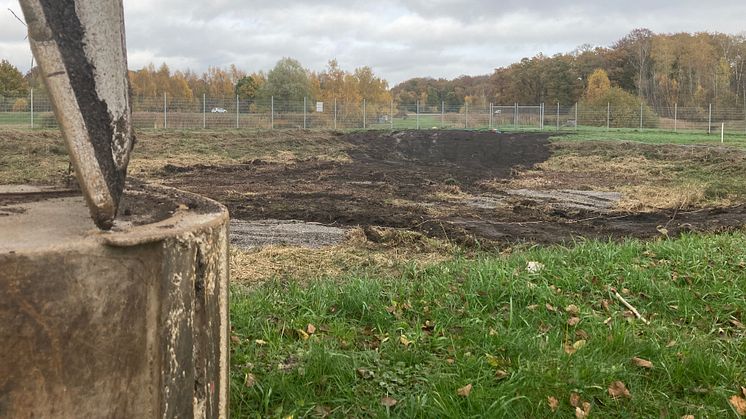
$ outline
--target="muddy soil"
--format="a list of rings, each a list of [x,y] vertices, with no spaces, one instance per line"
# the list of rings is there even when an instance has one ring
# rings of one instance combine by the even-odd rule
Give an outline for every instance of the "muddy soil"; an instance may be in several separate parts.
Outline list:
[[[553,152],[546,134],[502,134],[482,131],[427,131],[377,132],[350,133],[344,136],[349,162],[315,158],[280,162],[253,160],[234,165],[165,166],[158,174],[161,182],[212,198],[227,205],[233,218],[246,221],[267,220],[299,220],[337,226],[380,226],[407,229],[462,243],[502,244],[520,242],[555,243],[567,242],[579,237],[598,238],[651,237],[663,234],[675,235],[683,231],[725,231],[741,227],[746,219],[746,206],[685,211],[667,211],[648,213],[619,213],[612,208],[619,194],[587,192],[581,183],[576,189],[568,179],[562,182],[562,190],[540,191],[508,189],[507,184],[514,175],[547,160]],[[504,191],[494,186],[506,184]]]

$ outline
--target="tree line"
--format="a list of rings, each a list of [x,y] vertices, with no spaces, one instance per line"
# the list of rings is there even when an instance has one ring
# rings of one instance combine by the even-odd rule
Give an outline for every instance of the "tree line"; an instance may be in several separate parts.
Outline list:
[[[611,85],[606,93],[627,103],[642,102],[655,109],[670,108],[676,104],[683,107],[705,107],[709,104],[730,108],[746,106],[746,36],[717,33],[693,33],[658,34],[646,29],[636,29],[609,47],[582,46],[571,52],[548,56],[540,54],[505,67],[496,68],[492,74],[459,77],[450,80],[420,77],[407,80],[390,89],[387,81],[377,75],[367,66],[348,71],[341,68],[336,60],[331,60],[323,71],[310,71],[294,58],[282,58],[272,70],[249,73],[232,65],[227,68],[211,67],[201,74],[188,70],[171,70],[165,63],[157,67],[152,64],[130,72],[132,96],[141,110],[148,105],[147,101],[165,96],[172,106],[194,107],[200,104],[203,96],[213,99],[236,99],[265,103],[274,97],[280,107],[308,98],[312,101],[336,102],[340,109],[359,107],[364,98],[370,106],[383,108],[392,100],[404,104],[438,107],[442,104],[459,107],[465,104],[486,107],[491,103],[500,104],[522,103],[526,104],[551,103],[572,104],[585,101],[593,73],[601,69]],[[0,97],[26,96],[31,87],[43,94],[44,88],[36,68],[23,75],[5,59],[0,64]],[[162,106],[162,99],[153,102],[152,107]]]

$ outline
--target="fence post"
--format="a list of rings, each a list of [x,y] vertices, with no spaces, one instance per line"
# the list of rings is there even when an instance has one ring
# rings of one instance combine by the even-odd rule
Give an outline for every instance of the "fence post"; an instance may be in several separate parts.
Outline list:
[[[468,102],[465,102],[465,129],[468,129],[468,110],[469,110],[468,106]]]
[[[640,129],[642,132],[643,128],[643,103],[641,100],[640,107]]]
[[[712,122],[712,104],[709,104],[709,108],[708,127],[708,134],[711,134]]]
[[[164,98],[163,106],[164,104],[164,129],[167,129],[167,94],[165,91],[163,96]]]
[[[30,123],[31,129],[34,129],[34,94],[33,89],[34,88],[30,89]]]
[[[366,129],[367,127],[367,118],[366,103],[366,99],[363,99],[363,129]]]
[[[576,102],[575,107],[575,124],[574,122],[575,127],[575,131],[579,130],[578,129],[579,121],[578,122],[579,114],[579,102]]]
[[[491,102],[489,105],[489,113],[490,111],[489,120],[489,129],[491,130],[493,127],[493,105]]]
[[[337,127],[337,100],[338,99],[334,98],[334,128],[336,131]]]
[[[607,102],[607,124],[606,131],[608,132],[610,128],[610,102]]]
[[[202,128],[205,129],[206,127],[206,94],[203,93],[203,124]]]
[[[274,98],[275,97],[271,96],[271,105],[270,124],[270,129],[274,129]]]
[[[557,110],[556,119],[557,129],[555,130],[559,131],[560,129],[560,103],[558,100],[557,105]]]
[[[444,123],[445,107],[445,103],[443,100],[441,103],[441,129],[443,129],[445,125]]]
[[[306,129],[307,125],[306,118],[307,118],[306,114],[307,110],[307,97],[304,97],[303,108],[303,129]]]
[[[394,128],[394,102],[395,101],[391,100],[390,105],[390,127],[392,131]]]
[[[240,116],[239,108],[240,106],[239,97],[240,96],[236,95],[236,129],[239,129],[239,114]]]
[[[514,127],[512,128],[517,129],[518,121],[518,103],[514,103]]]
[[[678,114],[678,107],[677,103],[675,103],[674,110],[674,130],[675,134],[677,132]]]
[[[416,103],[416,129],[420,130],[419,115],[419,100],[417,100]]]

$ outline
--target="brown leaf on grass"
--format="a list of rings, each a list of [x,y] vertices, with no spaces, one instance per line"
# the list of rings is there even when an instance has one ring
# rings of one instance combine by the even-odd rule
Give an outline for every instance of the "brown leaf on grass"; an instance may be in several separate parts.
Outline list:
[[[245,387],[250,388],[254,386],[256,382],[256,380],[255,376],[251,373],[247,373],[245,377],[245,382],[244,380]]]
[[[582,320],[578,317],[571,317],[567,322],[568,326],[573,327],[577,326],[580,322]]]
[[[309,339],[310,335],[305,331],[301,329],[296,329],[296,331],[298,335],[298,337],[305,341]]]
[[[552,312],[556,312],[558,311],[557,308],[552,305],[548,303],[545,306],[548,311]]]
[[[580,310],[576,305],[572,304],[565,308],[565,310],[569,315],[574,316],[578,316],[580,312]]]
[[[381,397],[380,403],[381,405],[389,408],[394,406],[399,402],[395,399],[387,396],[382,398]]]
[[[316,417],[323,418],[321,419],[326,418],[330,416],[332,412],[332,410],[330,407],[321,405],[317,405],[314,410]]]
[[[584,340],[586,340],[590,339],[590,335],[585,331],[581,329],[577,330],[576,329],[575,334],[576,338]]]
[[[587,343],[587,341],[581,339],[571,344],[567,341],[564,346],[564,350],[568,355],[572,355],[584,347]]]
[[[695,419],[695,416],[693,415],[685,415],[680,418],[682,419]]]
[[[313,335],[316,331],[317,330],[315,326],[314,325],[309,323],[306,328],[306,331],[308,335]]]
[[[507,372],[503,370],[496,370],[495,375],[495,376],[497,380],[501,380],[507,378],[510,374]]]
[[[231,335],[230,339],[232,343],[237,345],[241,342],[239,337],[235,335]]]
[[[471,384],[467,384],[467,385],[457,390],[457,395],[461,396],[462,397],[468,397],[473,389],[473,385]]]
[[[537,304],[533,304],[528,306],[527,305],[527,309],[531,311],[535,311],[539,306]]]
[[[577,419],[585,419],[589,417],[590,412],[591,408],[591,404],[588,402],[584,402],[581,409],[581,407],[576,407],[575,410],[575,415]]]
[[[259,346],[263,346],[267,345],[267,342],[263,340],[259,339],[256,339],[255,342],[255,344]]]
[[[605,299],[604,298],[601,302],[601,306],[603,309],[604,310],[608,312],[611,303],[609,300]]]
[[[375,373],[374,372],[364,368],[357,368],[356,371],[357,375],[363,379],[367,380],[371,379],[375,377]]]
[[[447,364],[452,365],[455,363],[455,359],[451,358],[447,358],[446,361]]]
[[[608,393],[612,398],[617,399],[624,397],[627,398],[631,398],[631,394],[622,381],[615,381],[610,385],[608,389]]]
[[[399,340],[401,344],[405,346],[405,347],[409,347],[412,343],[412,341],[407,338],[406,335],[401,335]]]
[[[740,416],[746,416],[746,399],[743,398],[737,395],[733,395],[729,400],[729,402],[731,405],[736,411]]]
[[[575,392],[572,392],[570,396],[570,405],[574,407],[579,407],[582,405],[581,398],[579,394]]]
[[[741,389],[743,396],[746,397],[746,387],[743,387],[742,385]]]
[[[730,323],[735,327],[739,329],[746,329],[746,326],[735,318],[731,318],[733,319],[730,319]]]
[[[555,397],[549,396],[547,399],[548,404],[552,412],[556,412],[559,407],[559,401]]]
[[[650,361],[642,358],[636,357],[632,357],[632,362],[634,365],[642,368],[651,369],[653,368],[653,363]]]

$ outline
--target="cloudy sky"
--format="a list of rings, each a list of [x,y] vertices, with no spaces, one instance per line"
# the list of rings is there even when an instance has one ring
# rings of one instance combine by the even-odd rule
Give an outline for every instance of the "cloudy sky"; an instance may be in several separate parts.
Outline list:
[[[689,1],[628,0],[581,2],[575,1],[459,0],[284,0],[266,1],[244,0],[124,0],[130,68],[137,69],[151,62],[158,64],[165,62],[173,69],[191,69],[202,72],[209,66],[237,65],[248,72],[270,69],[283,56],[295,57],[312,70],[322,70],[329,59],[336,58],[345,70],[368,65],[393,84],[415,76],[448,77],[485,74],[495,68],[541,52],[548,55],[570,51],[583,44],[608,46],[634,28],[645,27],[657,32],[702,31],[740,33],[746,32],[746,1],[731,0]],[[7,9],[21,14],[17,1],[0,0],[0,57],[8,60],[25,72],[31,63],[31,54],[25,39],[25,29]]]

